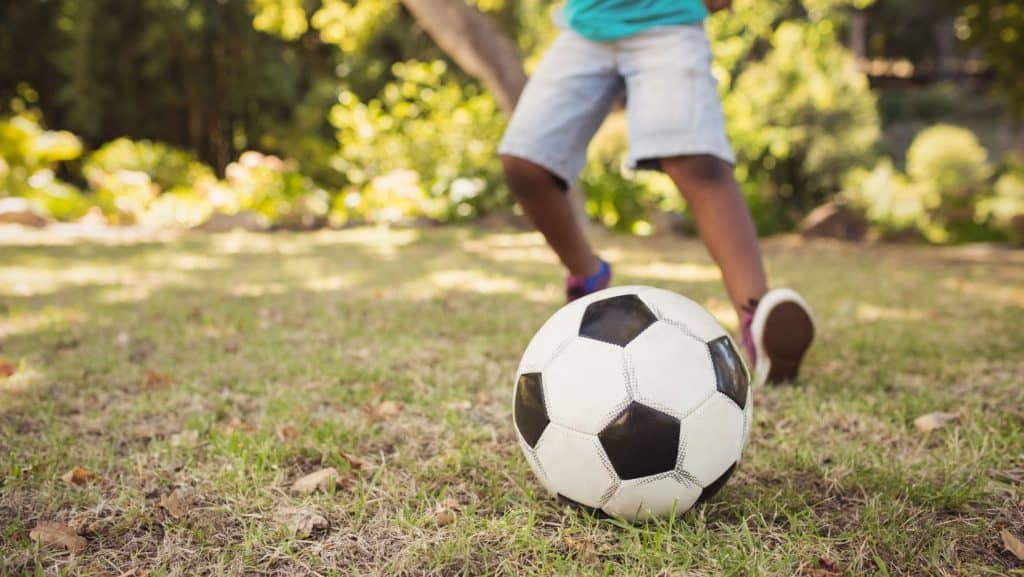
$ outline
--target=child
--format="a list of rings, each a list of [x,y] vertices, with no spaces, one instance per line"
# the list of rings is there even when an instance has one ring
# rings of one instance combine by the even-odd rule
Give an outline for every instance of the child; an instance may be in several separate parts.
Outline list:
[[[701,22],[711,12],[730,6],[729,0],[568,0],[562,15],[562,30],[525,88],[499,148],[507,182],[524,210],[568,270],[567,297],[570,301],[610,285],[611,266],[595,254],[579,226],[565,192],[585,165],[587,145],[616,100],[625,90],[630,142],[629,164],[636,168],[660,169],[673,179],[694,214],[703,242],[722,271],[725,287],[741,321],[743,344],[754,367],[754,384],[794,380],[815,332],[807,304],[793,289],[768,290],[753,222],[733,175],[734,154],[726,137],[716,81],[711,73],[711,51]]]

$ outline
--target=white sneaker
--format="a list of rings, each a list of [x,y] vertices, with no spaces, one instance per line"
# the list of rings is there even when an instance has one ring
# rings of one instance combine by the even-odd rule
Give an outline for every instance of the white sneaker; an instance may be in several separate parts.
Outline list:
[[[769,383],[774,384],[796,380],[801,363],[814,338],[815,326],[811,311],[806,302],[796,291],[786,288],[770,290],[759,300],[750,324],[750,333],[754,348],[754,387]]]

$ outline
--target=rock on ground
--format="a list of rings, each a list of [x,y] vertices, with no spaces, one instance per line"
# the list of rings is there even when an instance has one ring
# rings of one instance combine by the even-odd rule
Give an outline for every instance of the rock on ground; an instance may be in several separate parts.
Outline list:
[[[805,238],[832,238],[841,240],[858,242],[864,240],[868,231],[868,222],[864,216],[850,207],[834,202],[829,202],[815,209],[805,217],[798,227],[800,234]]]
[[[33,203],[25,198],[0,198],[0,224],[17,224],[30,227],[39,228],[45,227],[49,223],[49,219],[45,212]]]

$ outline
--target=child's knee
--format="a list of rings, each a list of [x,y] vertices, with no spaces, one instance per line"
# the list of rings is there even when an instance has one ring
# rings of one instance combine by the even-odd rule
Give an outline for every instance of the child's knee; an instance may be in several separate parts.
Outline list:
[[[501,159],[506,181],[515,195],[521,196],[543,191],[549,191],[552,186],[556,186],[563,191],[567,189],[565,181],[555,175],[542,166],[525,159],[513,156],[501,155]]]
[[[727,183],[733,179],[733,168],[731,164],[713,155],[688,155],[665,158],[661,160],[662,169],[674,178],[678,177],[687,181],[706,184],[716,184]]]

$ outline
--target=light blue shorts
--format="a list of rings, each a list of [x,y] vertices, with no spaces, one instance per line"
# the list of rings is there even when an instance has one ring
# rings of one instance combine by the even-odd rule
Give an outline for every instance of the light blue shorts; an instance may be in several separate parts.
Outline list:
[[[734,165],[735,156],[726,136],[716,80],[711,73],[711,50],[702,24],[692,24],[654,28],[634,36],[611,42],[590,41],[569,29],[564,29],[546,53],[522,94],[499,147],[499,153],[526,159],[544,167],[569,184],[576,181],[585,164],[588,144],[617,99],[625,92],[630,149],[628,163],[632,168],[658,168],[658,159],[680,155],[710,154]]]

